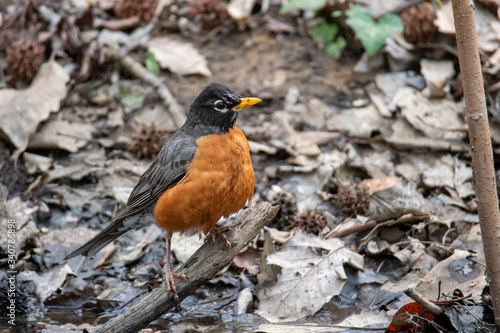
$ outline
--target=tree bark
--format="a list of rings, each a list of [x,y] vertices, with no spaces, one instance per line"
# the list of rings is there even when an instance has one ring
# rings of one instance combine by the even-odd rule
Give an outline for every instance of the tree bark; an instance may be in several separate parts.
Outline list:
[[[468,125],[473,169],[473,177],[476,196],[489,283],[494,310],[496,327],[500,329],[500,222],[499,205],[496,187],[494,166],[484,91],[482,74],[478,48],[477,37],[474,15],[474,6],[472,0],[452,0],[460,68],[462,74],[464,95],[466,107],[466,116]]]
[[[232,247],[227,247],[222,237],[217,237],[215,242],[210,239],[185,263],[175,272],[187,276],[189,280],[176,278],[176,285],[179,297],[181,301],[208,280],[213,278],[220,270],[227,266],[248,242],[253,239],[266,224],[277,214],[279,207],[266,202],[262,202],[253,207],[246,210],[238,216],[232,225],[235,230],[225,234]],[[173,295],[167,291],[165,283],[163,283],[135,304],[126,309],[123,313],[95,331],[108,333],[113,332],[119,333],[136,332],[165,313],[176,304]]]

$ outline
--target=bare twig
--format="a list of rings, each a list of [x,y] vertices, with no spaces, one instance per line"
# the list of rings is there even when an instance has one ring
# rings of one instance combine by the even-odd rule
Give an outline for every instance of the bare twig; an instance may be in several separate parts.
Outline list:
[[[179,127],[185,122],[186,116],[182,107],[173,96],[170,91],[159,78],[147,70],[146,68],[136,61],[130,56],[121,52],[117,49],[115,49],[112,54],[113,59],[117,61],[127,70],[134,76],[153,86],[169,109],[170,114],[176,126]]]
[[[438,305],[426,299],[419,293],[411,288],[409,288],[404,291],[404,293],[428,311],[436,315],[440,315],[444,312],[442,308]]]
[[[335,238],[341,238],[356,233],[361,232],[365,230],[371,229],[377,226],[377,221],[373,220],[370,220],[365,223],[363,223],[354,218],[349,218],[349,222],[347,227],[341,224],[326,234],[325,237],[326,239]]]
[[[474,186],[476,194],[478,211],[491,295],[494,309],[496,326],[500,329],[500,255],[500,241],[500,215],[498,207],[499,202],[497,194],[491,142],[481,67],[481,62],[479,56],[477,37],[474,14],[474,3],[470,0],[452,0],[460,67],[463,80],[463,86],[466,109],[466,116],[469,128],[469,133],[473,171]]]
[[[219,236],[215,242],[209,240],[183,265],[175,272],[186,276],[190,279],[176,279],[176,283],[179,299],[182,300],[192,293],[206,281],[214,277],[216,273],[229,264],[244,246],[257,235],[262,228],[277,214],[279,207],[263,202],[245,211],[239,215],[232,225],[234,231],[227,233],[226,236],[231,245],[231,249],[227,247],[224,239]],[[128,308],[121,314],[96,331],[102,333],[117,332],[121,333],[136,332],[164,314],[177,303],[172,295],[166,291],[165,283],[162,284],[134,305]]]
[[[40,184],[42,179],[42,175],[39,175],[28,187],[23,193],[24,196],[26,196],[31,192]]]
[[[361,239],[362,242],[366,242],[374,238],[378,232],[381,228],[386,227],[394,226],[400,224],[418,222],[429,219],[431,215],[418,215],[416,216],[410,213],[402,216],[395,220],[392,219],[387,221],[378,223],[370,232],[370,233]]]

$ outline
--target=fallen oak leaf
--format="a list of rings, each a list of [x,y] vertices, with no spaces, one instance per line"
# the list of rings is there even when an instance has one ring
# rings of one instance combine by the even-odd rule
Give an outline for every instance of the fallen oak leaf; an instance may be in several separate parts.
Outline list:
[[[147,45],[148,47],[148,51],[152,53],[159,64],[161,68],[168,68],[173,73],[181,75],[199,74],[209,77],[213,74],[208,67],[207,61],[203,55],[191,44],[175,38],[167,37],[158,37],[150,40]]]
[[[17,148],[13,155],[13,159],[17,159],[22,152],[27,148],[30,135],[36,132],[39,123],[47,119],[51,112],[58,112],[60,107],[60,102],[66,95],[67,91],[66,84],[69,80],[69,76],[57,62],[53,61],[49,61],[43,65],[31,85],[26,89],[22,90],[6,89],[0,90],[0,134],[5,137]]]
[[[28,146],[29,148],[46,149],[58,148],[69,152],[76,153],[79,149],[84,147],[92,138],[92,133],[96,131],[95,127],[89,124],[81,123],[73,123],[63,120],[54,120],[52,121],[47,121],[39,131],[30,136],[30,140]]]
[[[396,332],[413,332],[416,328],[418,331],[422,331],[426,327],[427,321],[434,321],[434,315],[428,311],[416,302],[411,302],[401,307],[396,313],[390,325],[386,328],[385,333]]]
[[[239,29],[242,30],[244,29],[255,5],[256,1],[254,0],[231,0],[227,8],[228,13],[238,24]]]
[[[268,255],[263,262],[265,266],[260,268],[262,272],[270,267],[277,267],[280,272],[275,275],[258,276],[259,284],[258,290],[259,306],[258,315],[263,317],[270,322],[294,321],[315,313],[334,296],[340,294],[341,290],[347,279],[343,265],[348,264],[358,269],[363,269],[364,263],[363,257],[347,248],[340,239],[324,239],[299,231],[285,243],[280,251]]]

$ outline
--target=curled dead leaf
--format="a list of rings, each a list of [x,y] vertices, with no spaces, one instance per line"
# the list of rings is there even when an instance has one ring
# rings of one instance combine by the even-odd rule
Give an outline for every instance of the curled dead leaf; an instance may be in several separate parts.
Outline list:
[[[27,148],[30,136],[35,132],[40,122],[44,121],[49,117],[50,113],[59,111],[60,103],[61,99],[65,98],[67,91],[66,84],[69,80],[69,75],[64,71],[63,67],[53,60],[42,65],[42,67],[29,88],[22,90],[6,89],[0,90],[0,133],[8,139],[17,149],[13,155],[14,160]]]
[[[293,321],[315,313],[335,295],[340,293],[347,278],[342,265],[347,263],[358,269],[362,269],[364,262],[362,256],[346,248],[341,240],[335,238],[326,240],[303,232],[299,232],[284,244],[281,251],[270,254],[266,257],[265,264],[279,267],[281,271],[277,276],[275,281],[270,281],[260,285],[259,296],[259,309],[258,314],[271,322]]]
[[[167,37],[157,37],[149,41],[148,46],[148,51],[152,53],[162,68],[167,68],[172,72],[176,74],[183,75],[198,74],[210,77],[212,74],[208,66],[207,61],[203,55],[191,44],[175,38]]]

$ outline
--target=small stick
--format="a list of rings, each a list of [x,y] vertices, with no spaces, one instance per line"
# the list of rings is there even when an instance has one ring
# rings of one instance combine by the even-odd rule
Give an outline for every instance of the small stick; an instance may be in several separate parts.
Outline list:
[[[469,131],[469,138],[471,149],[471,156],[473,168],[473,180],[485,257],[488,279],[493,306],[496,328],[500,330],[500,258],[498,254],[500,250],[500,213],[498,207],[498,199],[493,155],[483,81],[474,11],[474,2],[470,0],[452,0],[452,4],[456,33],[457,47],[466,108],[466,115]]]
[[[165,104],[169,108],[169,112],[175,124],[178,128],[182,126],[186,119],[185,113],[182,107],[173,96],[170,91],[159,78],[150,72],[138,62],[131,57],[115,48],[111,56],[112,58],[120,63],[122,67],[129,71],[134,76],[142,80],[151,85],[155,88]]]
[[[424,308],[435,315],[440,315],[444,312],[442,308],[438,305],[437,305],[426,299],[419,293],[411,288],[408,288],[403,292]]]

